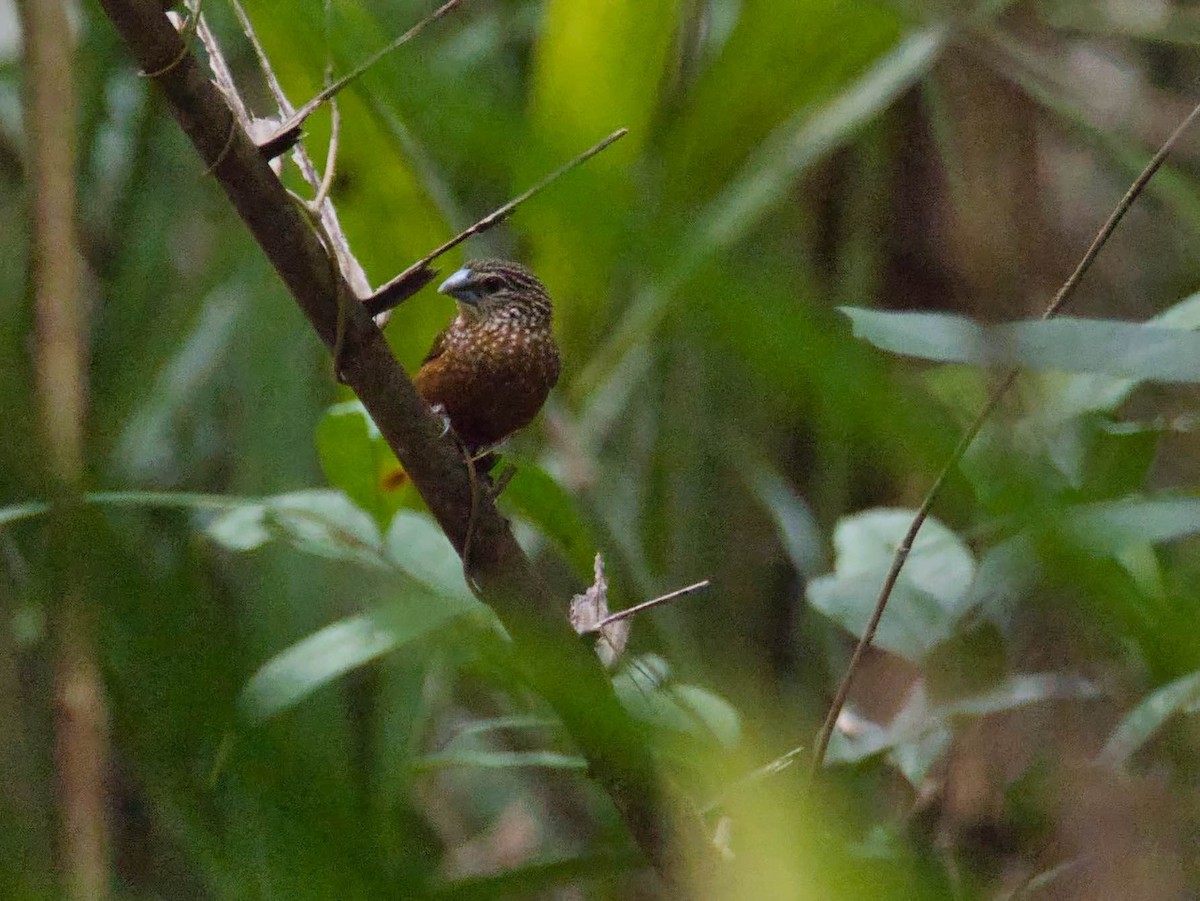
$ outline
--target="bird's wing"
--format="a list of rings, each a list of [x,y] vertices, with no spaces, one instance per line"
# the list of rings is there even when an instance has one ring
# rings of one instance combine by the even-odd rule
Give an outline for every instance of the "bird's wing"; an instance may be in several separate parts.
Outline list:
[[[445,341],[446,335],[449,330],[448,328],[442,330],[435,338],[431,347],[427,354],[423,360],[422,365],[426,364],[436,359],[442,355],[445,349]]]

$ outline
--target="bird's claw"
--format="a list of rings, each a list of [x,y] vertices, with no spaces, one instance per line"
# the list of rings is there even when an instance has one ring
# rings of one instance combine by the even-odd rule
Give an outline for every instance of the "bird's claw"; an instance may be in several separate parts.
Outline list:
[[[438,437],[442,438],[449,434],[451,426],[451,421],[448,413],[443,403],[436,403],[431,406],[431,411],[442,421],[442,429]]]

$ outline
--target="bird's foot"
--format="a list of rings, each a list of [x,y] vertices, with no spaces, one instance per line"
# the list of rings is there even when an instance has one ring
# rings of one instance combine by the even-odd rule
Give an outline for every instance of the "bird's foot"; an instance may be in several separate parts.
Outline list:
[[[445,437],[450,432],[451,426],[451,421],[448,413],[445,407],[442,403],[436,403],[431,406],[431,411],[442,421],[442,430],[439,435],[439,438]]]

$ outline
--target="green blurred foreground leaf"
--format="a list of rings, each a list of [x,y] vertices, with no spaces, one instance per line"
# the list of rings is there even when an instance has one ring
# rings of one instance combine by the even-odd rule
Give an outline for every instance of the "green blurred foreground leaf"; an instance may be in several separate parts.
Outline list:
[[[236,507],[214,519],[205,530],[210,538],[230,550],[243,552],[256,549],[274,539],[286,540],[298,549],[318,556],[386,567],[379,530],[372,518],[338,490],[309,490],[280,495]]]
[[[1148,324],[1063,317],[986,326],[964,317],[947,314],[879,311],[844,307],[839,309],[852,320],[855,335],[884,350],[929,360],[990,366],[1018,365],[1035,369],[1104,374],[1141,381],[1200,383],[1200,334]]]
[[[477,601],[443,596],[434,597],[417,591],[370,613],[349,618],[325,627],[272,658],[251,677],[241,695],[239,706],[251,722],[260,722],[293,706],[327,683],[403,645],[422,638],[456,617],[484,612],[485,608]]]
[[[537,768],[550,769],[565,769],[583,771],[587,769],[587,761],[581,757],[545,751],[513,752],[493,751],[452,751],[426,755],[415,760],[414,767],[419,773],[451,767],[469,767],[491,769]]]
[[[505,506],[511,508],[550,540],[568,560],[577,575],[590,580],[597,541],[581,515],[575,500],[544,469],[523,460],[502,495]]]
[[[1200,498],[1163,496],[1135,497],[1084,505],[1066,511],[1063,523],[1068,535],[1082,549],[1098,555],[1115,556],[1140,545],[1162,543],[1200,534]]]
[[[252,677],[242,695],[243,710],[256,722],[291,707],[324,684],[409,642],[422,638],[452,619],[468,614],[490,617],[490,610],[475,599],[465,582],[457,555],[441,531],[425,516],[403,510],[395,516],[382,543],[374,531],[374,546],[366,553],[359,542],[369,540],[375,523],[338,492],[311,492],[322,499],[328,494],[343,500],[327,508],[349,514],[350,523],[362,529],[347,545],[340,542],[346,533],[337,530],[319,531],[316,541],[307,534],[313,523],[302,518],[298,520],[307,542],[323,555],[363,560],[374,565],[395,566],[412,580],[394,602],[373,612],[336,623],[317,632],[274,657]],[[254,524],[245,529],[245,538],[259,537]],[[290,518],[275,516],[276,520],[287,525]],[[230,514],[244,514],[245,508]]]

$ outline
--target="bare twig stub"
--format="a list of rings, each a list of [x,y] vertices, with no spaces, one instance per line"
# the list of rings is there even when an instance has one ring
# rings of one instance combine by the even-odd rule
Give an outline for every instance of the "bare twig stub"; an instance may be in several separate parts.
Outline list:
[[[963,435],[927,493],[903,539],[897,549],[876,601],[869,621],[855,648],[817,738],[810,771],[811,776],[821,767],[839,716],[847,700],[858,666],[871,644],[892,592],[917,536],[945,482],[1017,378],[1019,370],[1013,367],[1003,376]],[[1199,104],[1165,141],[1114,209],[1075,268],[1043,312],[1042,319],[1051,319],[1059,313],[1073,295],[1080,282],[1129,209],[1164,162],[1182,134],[1200,117]]]
[[[671,602],[679,598],[707,589],[712,583],[706,579],[630,607],[607,615],[598,625],[602,628],[663,604]]]
[[[702,823],[687,806],[674,803],[661,781],[642,730],[617,701],[606,674],[592,653],[578,641],[562,614],[560,603],[535,573],[488,493],[472,494],[469,475],[456,448],[396,361],[381,333],[360,303],[340,304],[338,298],[353,296],[304,212],[291,198],[193,56],[189,52],[155,80],[164,91],[170,109],[322,341],[332,349],[339,341],[339,309],[345,317],[339,369],[344,382],[354,390],[447,536],[461,555],[471,521],[470,577],[513,638],[514,661],[558,715],[589,765],[589,774],[607,791],[634,841],[659,871],[672,881],[683,878],[686,864],[712,861]],[[159,0],[101,0],[104,10],[145,71],[159,71],[181,52],[181,39],[163,14]]]

